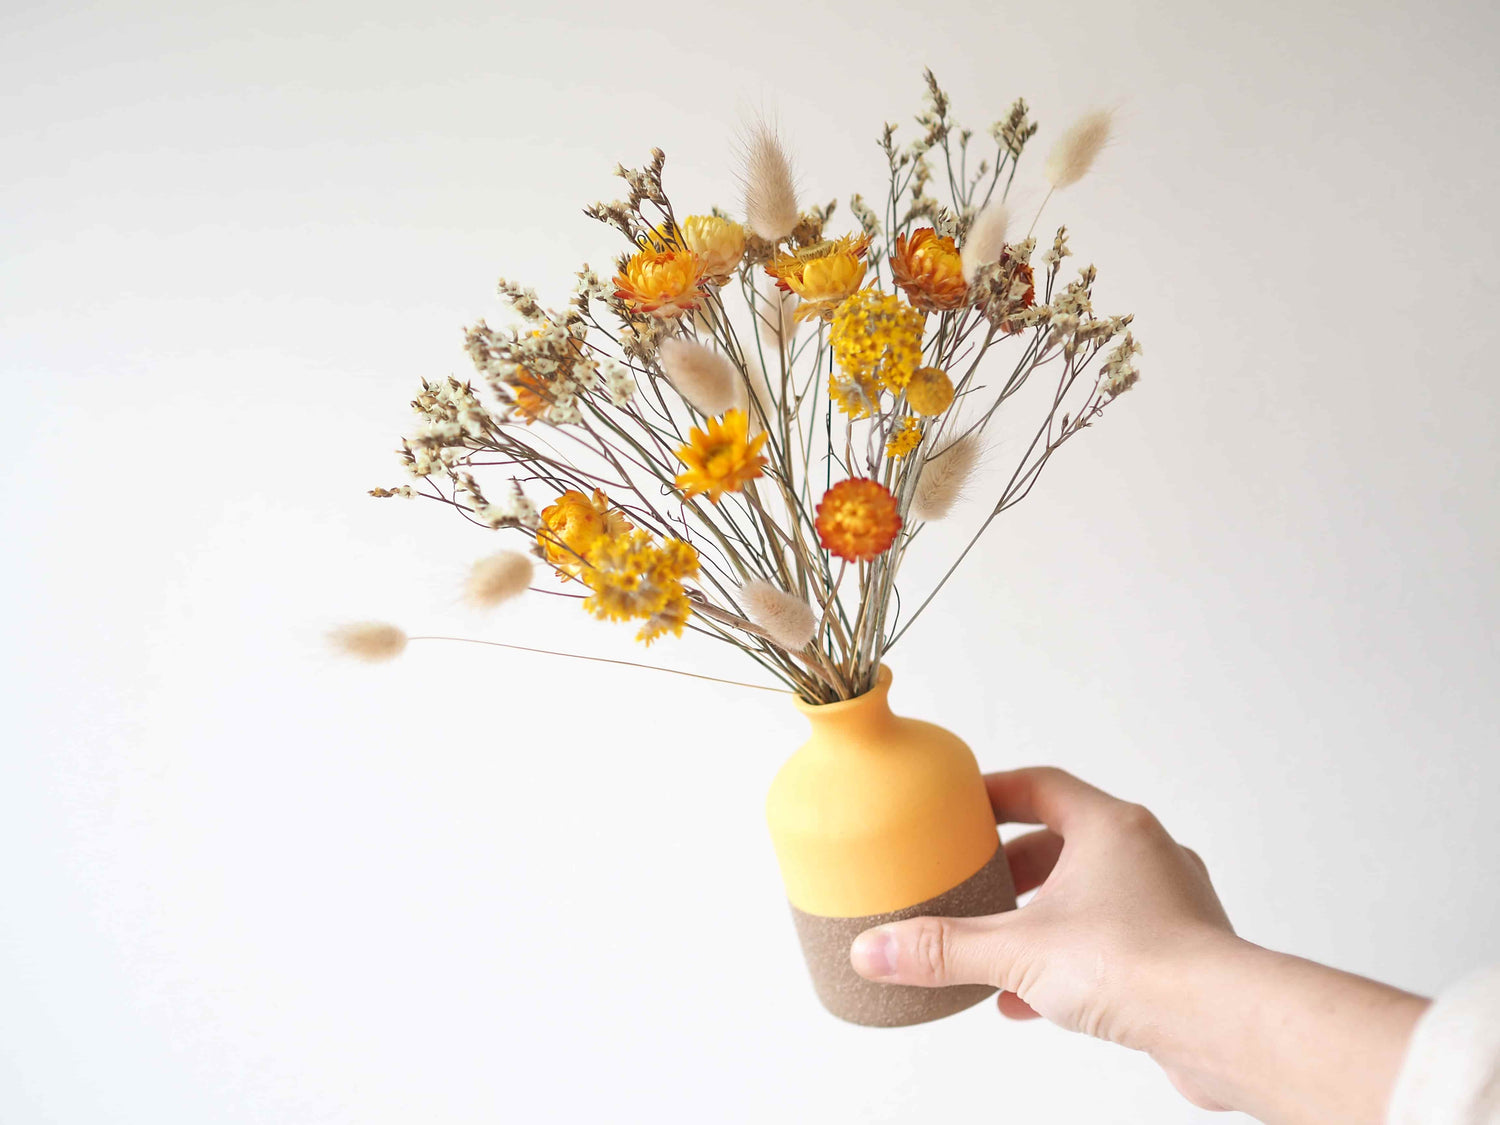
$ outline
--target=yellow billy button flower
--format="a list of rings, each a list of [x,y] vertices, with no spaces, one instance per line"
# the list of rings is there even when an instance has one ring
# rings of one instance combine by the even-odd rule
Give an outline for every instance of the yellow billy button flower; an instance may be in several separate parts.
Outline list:
[[[697,254],[689,250],[669,248],[659,250],[653,247],[639,251],[627,261],[625,271],[615,277],[616,296],[640,312],[664,319],[675,317],[696,307],[703,297],[704,264]]]
[[[706,430],[695,427],[689,432],[690,444],[678,448],[677,455],[688,469],[676,477],[676,484],[689,497],[704,493],[716,504],[724,492],[740,491],[746,483],[760,476],[768,460],[759,452],[767,439],[765,432],[748,438],[748,417],[742,409],[731,409],[721,418],[707,418]]]
[[[919,367],[912,375],[905,388],[908,404],[915,413],[922,416],[935,416],[946,410],[954,400],[955,390],[947,373],[938,367]]]
[[[864,562],[876,558],[893,544],[902,526],[898,503],[890,491],[877,481],[865,478],[854,478],[837,483],[825,493],[816,510],[815,525],[821,544],[837,557],[852,562]]]
[[[968,285],[963,276],[960,254],[951,237],[938,236],[933,228],[922,228],[913,232],[909,238],[904,234],[898,236],[890,265],[894,283],[903,290],[914,307],[923,311],[940,311],[961,308],[967,303]]]
[[[738,268],[745,252],[746,232],[741,225],[730,220],[714,216],[695,216],[687,216],[680,224],[681,241],[702,260],[705,277],[710,284],[720,285],[728,281]]]
[[[543,509],[540,515],[541,522],[536,538],[545,558],[564,578],[580,576],[586,571],[590,554],[601,541],[622,535],[633,530],[633,525],[618,511],[611,508],[608,498],[602,491],[595,489],[591,498],[578,490],[570,490],[559,496],[555,503]]]
[[[867,237],[850,235],[836,240],[828,240],[777,255],[766,266],[767,272],[776,279],[779,288],[803,298],[794,315],[799,320],[817,316],[828,319],[843,300],[858,290],[863,281],[866,270]]]

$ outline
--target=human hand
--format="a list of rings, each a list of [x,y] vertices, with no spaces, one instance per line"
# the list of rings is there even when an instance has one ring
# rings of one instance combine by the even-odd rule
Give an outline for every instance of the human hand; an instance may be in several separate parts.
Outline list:
[[[1174,967],[1220,943],[1236,940],[1201,858],[1176,842],[1148,810],[1113,797],[1058,769],[1033,768],[989,775],[985,778],[997,821],[1046,825],[1004,845],[1018,893],[1037,889],[1032,901],[1015,911],[979,918],[916,918],[868,930],[855,941],[850,959],[856,971],[872,980],[922,986],[986,983],[1001,989],[997,1004],[1004,1015],[1020,1019],[1041,1016],[1065,1028],[1149,1052],[1158,1044],[1163,987],[1169,986]],[[1183,1094],[1204,1108],[1222,1108],[1190,1078],[1166,1069]]]

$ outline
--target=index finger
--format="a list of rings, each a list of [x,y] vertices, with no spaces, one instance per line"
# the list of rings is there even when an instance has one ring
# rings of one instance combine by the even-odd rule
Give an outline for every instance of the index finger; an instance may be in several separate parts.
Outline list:
[[[997,824],[1010,823],[1043,824],[1066,839],[1070,826],[1076,829],[1081,820],[1101,813],[1119,803],[1117,799],[1065,771],[1052,767],[1031,767],[987,774],[984,778]]]

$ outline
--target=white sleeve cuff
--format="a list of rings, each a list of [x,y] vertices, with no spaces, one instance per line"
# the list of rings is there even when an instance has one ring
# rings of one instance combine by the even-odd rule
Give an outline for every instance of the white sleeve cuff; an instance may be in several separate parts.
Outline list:
[[[1469,976],[1444,990],[1417,1022],[1389,1104],[1388,1125],[1500,1125],[1500,965]]]

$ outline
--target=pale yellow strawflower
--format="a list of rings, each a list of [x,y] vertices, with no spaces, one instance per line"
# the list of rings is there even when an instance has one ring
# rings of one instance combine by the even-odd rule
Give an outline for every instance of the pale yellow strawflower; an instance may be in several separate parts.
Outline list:
[[[724,284],[739,267],[745,249],[746,231],[741,225],[730,220],[711,215],[707,216],[694,215],[684,218],[679,225],[682,241],[701,259],[706,280],[715,284]]]

